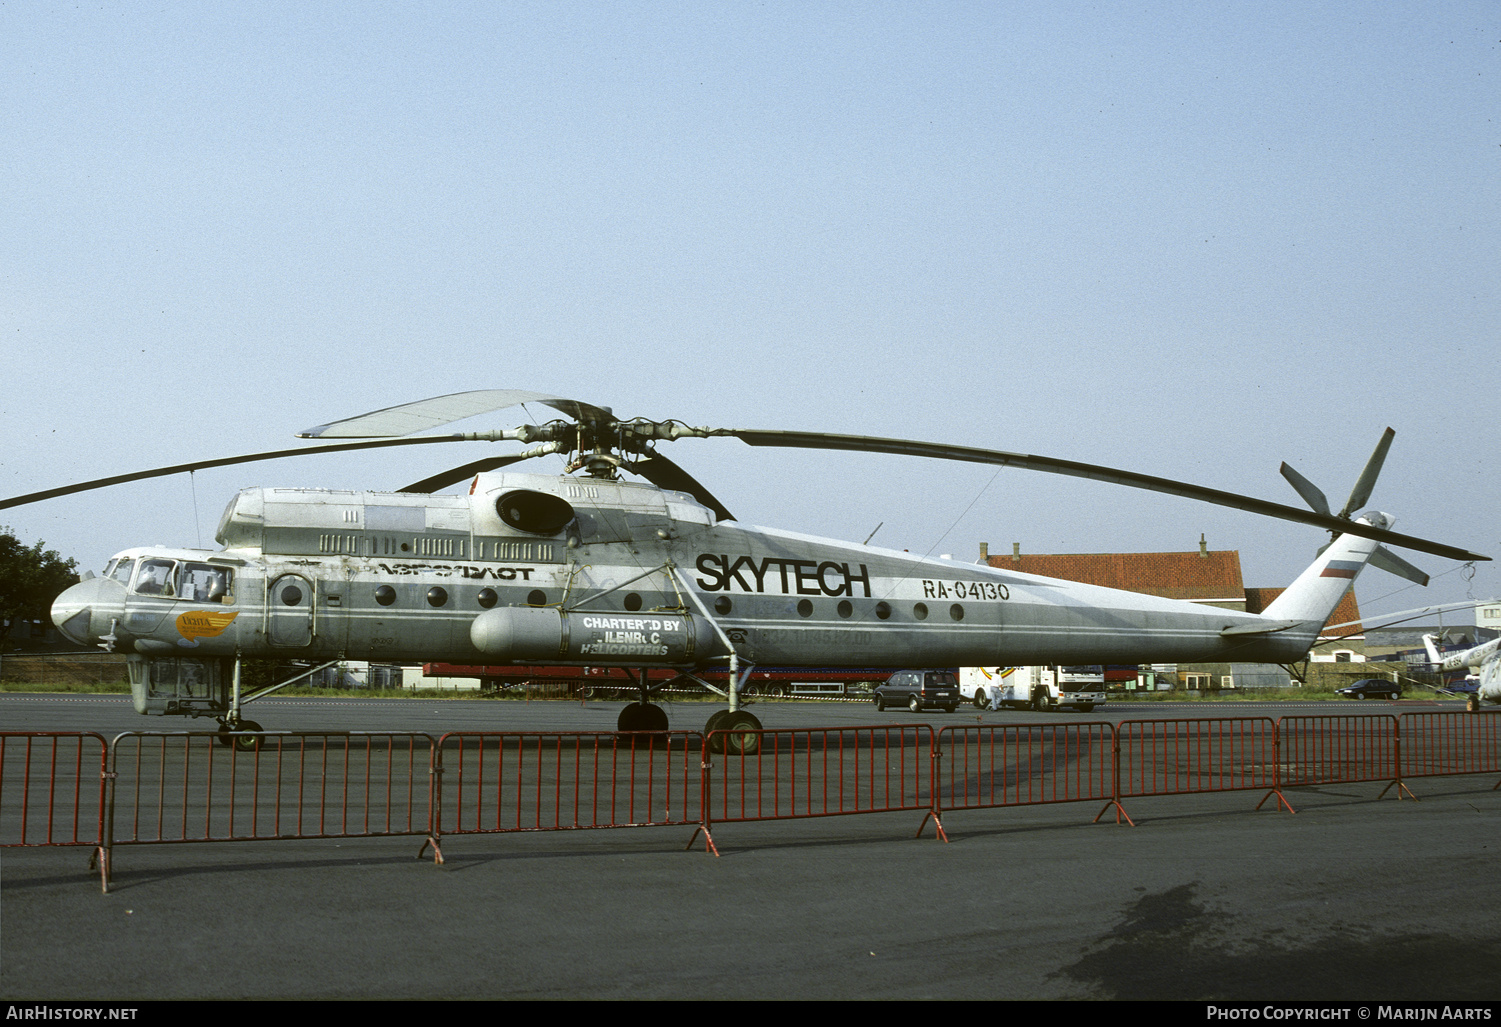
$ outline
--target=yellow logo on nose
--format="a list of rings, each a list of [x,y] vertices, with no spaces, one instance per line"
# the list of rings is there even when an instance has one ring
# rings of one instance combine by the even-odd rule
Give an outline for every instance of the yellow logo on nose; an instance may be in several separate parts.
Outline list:
[[[201,637],[211,638],[219,636],[237,615],[238,611],[228,612],[190,611],[177,616],[176,623],[179,633],[190,642]]]

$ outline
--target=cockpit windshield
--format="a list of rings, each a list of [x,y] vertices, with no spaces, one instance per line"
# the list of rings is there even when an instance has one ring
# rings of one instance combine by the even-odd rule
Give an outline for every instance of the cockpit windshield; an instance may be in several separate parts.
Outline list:
[[[233,569],[203,563],[183,562],[162,558],[146,558],[141,560],[134,587],[135,593],[209,603],[233,603]],[[117,567],[116,576],[121,572]]]
[[[176,597],[176,561],[161,559],[143,559],[136,577],[134,590],[137,594]]]
[[[136,561],[132,558],[117,558],[112,560],[106,568],[104,576],[128,586]]]

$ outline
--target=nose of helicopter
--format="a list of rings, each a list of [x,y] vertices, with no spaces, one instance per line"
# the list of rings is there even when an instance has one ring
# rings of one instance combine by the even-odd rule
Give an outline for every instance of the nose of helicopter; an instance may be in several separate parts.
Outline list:
[[[56,598],[51,609],[52,620],[60,632],[74,642],[85,645],[94,644],[109,628],[112,619],[120,617],[123,612],[124,589],[120,583],[106,578],[92,578],[69,587]]]

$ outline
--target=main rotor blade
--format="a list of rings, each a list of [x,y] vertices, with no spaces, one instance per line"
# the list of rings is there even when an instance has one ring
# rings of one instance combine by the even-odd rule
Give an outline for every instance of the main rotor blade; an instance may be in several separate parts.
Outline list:
[[[466,441],[463,435],[453,435],[406,439],[372,441],[264,452],[233,457],[192,462],[102,478],[11,498],[0,500],[0,510],[133,481],[208,468],[291,457],[397,446]]]
[[[1454,547],[1318,513],[1178,481],[1106,467],[1047,457],[923,442],[873,437],[779,431],[720,429],[715,434],[731,435],[755,446],[841,450],[890,453],[1015,467],[1085,478],[1174,495],[1282,519],[1314,525],[1338,533],[1347,533],[1463,562],[1487,561],[1491,558]]]
[[[626,469],[643,477],[659,488],[687,493],[714,512],[717,520],[735,520],[734,515],[700,483],[680,467],[659,453],[653,452],[637,461],[623,464]]]
[[[1369,498],[1383,465],[1395,433],[1393,429],[1388,426],[1351,493],[1346,505],[1337,516],[1347,519],[1354,511],[1363,507]]]
[[[434,428],[469,417],[527,403],[547,405],[581,422],[613,420],[610,411],[580,401],[520,390],[480,390],[441,396],[385,408],[311,428],[297,434],[301,438],[367,438],[403,436]]]
[[[502,457],[482,459],[459,466],[421,480],[397,490],[404,493],[433,493],[469,478],[476,474],[497,469],[530,458],[536,454],[525,453]]]

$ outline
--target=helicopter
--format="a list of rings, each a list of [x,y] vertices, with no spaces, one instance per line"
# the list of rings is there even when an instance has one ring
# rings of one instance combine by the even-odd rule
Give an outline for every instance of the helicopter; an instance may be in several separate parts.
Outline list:
[[[56,598],[51,615],[60,632],[77,643],[125,653],[137,713],[217,718],[226,744],[254,745],[260,725],[243,717],[244,705],[339,661],[550,664],[624,668],[637,674],[639,696],[618,714],[619,731],[665,731],[668,718],[651,694],[678,680],[693,681],[728,699],[704,727],[725,732],[732,751],[753,749],[761,722],[738,701],[751,667],[922,666],[1235,661],[1289,663],[1304,656],[1344,592],[1368,563],[1426,579],[1382,542],[1465,562],[1490,558],[1393,531],[1390,514],[1351,515],[1368,499],[1394,433],[1388,428],[1343,510],[1333,515],[1320,492],[1295,472],[1289,477],[1312,511],[1133,472],[1036,455],[869,436],[697,427],[673,420],[617,419],[608,407],[522,390],[479,390],[403,404],[306,429],[299,438],[363,440],[209,460],[115,476],[0,501],[0,509],[154,476],[287,456],[463,441],[520,442],[522,452],[465,463],[392,492],[254,487],[232,498],[217,527],[218,551],[148,547],[128,548]],[[680,438],[735,438],[753,446],[873,452],[1019,467],[1158,491],[1326,528],[1333,539],[1290,588],[1259,615],[739,523],[722,502],[657,448]],[[524,404],[546,405],[565,418],[487,432],[412,436],[458,420]],[[241,666],[246,659],[294,661],[313,669],[256,689],[242,689]],[[567,456],[563,475],[528,474],[504,468],[547,453]],[[727,664],[727,688],[711,687],[699,674]],[[647,671],[666,668],[677,676],[650,683]],[[468,479],[465,495],[436,494]]]
[[[1438,639],[1434,634],[1423,634],[1423,640],[1430,663],[1436,666],[1440,672],[1479,667],[1479,678],[1476,690],[1467,696],[1467,711],[1478,712],[1483,701],[1495,704],[1501,703],[1501,639],[1495,639],[1467,649],[1445,655],[1440,653],[1437,647]]]

